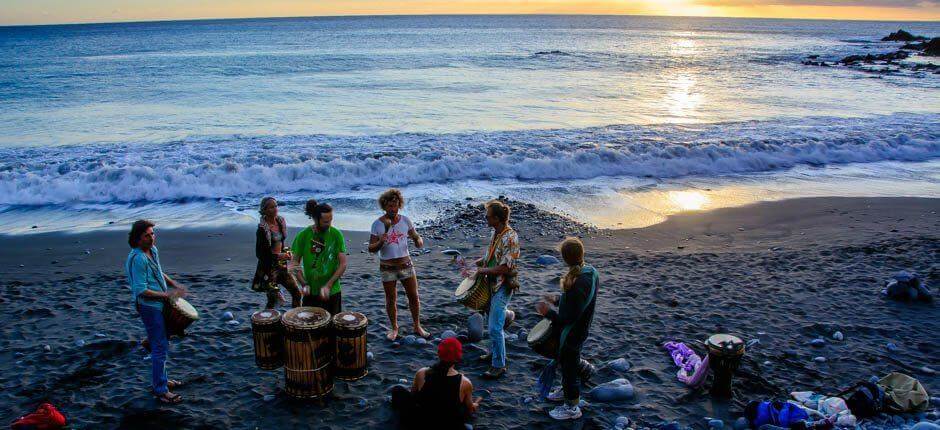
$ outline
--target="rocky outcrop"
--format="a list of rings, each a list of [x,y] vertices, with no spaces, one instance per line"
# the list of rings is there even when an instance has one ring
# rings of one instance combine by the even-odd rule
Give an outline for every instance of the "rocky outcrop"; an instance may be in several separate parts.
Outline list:
[[[889,35],[881,39],[883,41],[897,41],[904,42],[923,41],[928,39],[923,36],[916,36],[900,28],[897,32],[889,34]]]

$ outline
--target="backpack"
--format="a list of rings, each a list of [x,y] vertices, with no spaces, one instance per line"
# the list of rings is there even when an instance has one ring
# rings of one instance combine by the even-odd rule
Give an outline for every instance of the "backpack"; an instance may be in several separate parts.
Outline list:
[[[877,384],[867,381],[856,384],[838,395],[846,399],[846,404],[853,415],[860,419],[870,417],[879,413],[883,410],[885,401],[885,394],[883,389]],[[850,393],[847,397],[843,396]]]
[[[758,428],[766,424],[787,428],[799,422],[807,420],[809,417],[806,411],[801,407],[788,402],[772,401],[750,401],[745,409],[745,415],[751,424],[753,428]]]
[[[885,395],[885,411],[896,413],[915,412],[921,412],[927,409],[929,402],[929,395],[921,383],[916,379],[908,375],[896,372],[892,372],[878,381],[878,385],[884,389]]]

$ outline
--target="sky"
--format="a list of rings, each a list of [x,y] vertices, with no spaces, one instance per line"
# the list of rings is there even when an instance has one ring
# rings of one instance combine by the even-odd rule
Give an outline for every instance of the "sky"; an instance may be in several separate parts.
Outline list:
[[[225,18],[356,15],[471,14],[602,14],[798,18],[866,20],[940,21],[940,0],[433,0],[125,0],[0,0],[0,25],[45,24]]]

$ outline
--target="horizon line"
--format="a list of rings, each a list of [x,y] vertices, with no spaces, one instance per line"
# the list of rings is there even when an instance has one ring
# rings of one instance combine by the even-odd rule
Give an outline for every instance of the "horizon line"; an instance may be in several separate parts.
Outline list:
[[[361,14],[278,16],[256,17],[208,17],[202,18],[111,21],[68,22],[58,23],[28,24],[1,24],[0,28],[21,27],[70,26],[116,24],[172,23],[179,22],[220,21],[257,20],[306,19],[329,18],[371,18],[394,17],[461,17],[496,16],[509,17],[568,16],[591,17],[634,17],[657,18],[731,19],[766,20],[807,21],[833,21],[897,23],[940,23],[940,20],[881,20],[840,18],[803,18],[769,17],[723,16],[671,15],[641,14],[628,14],[566,13],[562,14],[552,13],[521,13],[517,14],[507,13],[477,13],[445,14],[429,13],[427,14]]]

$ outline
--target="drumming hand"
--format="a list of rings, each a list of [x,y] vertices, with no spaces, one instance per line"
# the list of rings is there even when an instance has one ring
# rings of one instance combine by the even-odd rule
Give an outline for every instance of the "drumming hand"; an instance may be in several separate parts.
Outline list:
[[[278,255],[278,259],[281,261],[286,261],[291,259],[292,257],[290,253],[282,253]]]
[[[542,299],[549,303],[553,304],[557,304],[558,300],[558,299],[557,295],[551,294],[545,294]]]
[[[549,307],[549,306],[546,302],[542,301],[536,303],[536,310],[539,315],[544,316],[548,313]]]
[[[473,403],[475,405],[473,406],[478,408],[483,399],[482,397],[478,396],[477,396],[473,398]]]
[[[325,286],[320,289],[319,294],[321,300],[328,300],[330,291],[330,287],[329,286]]]

